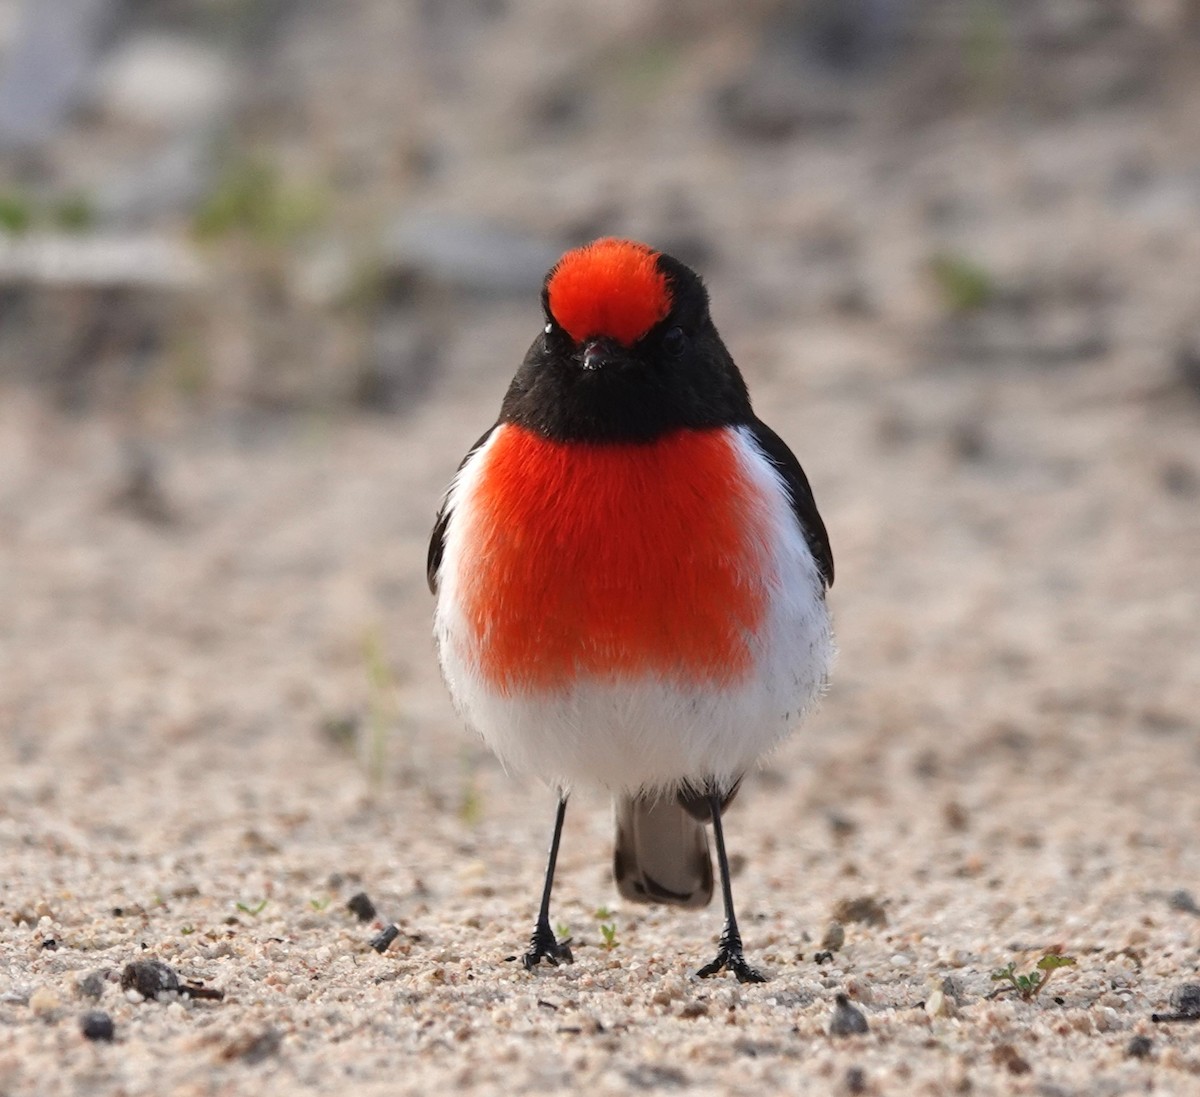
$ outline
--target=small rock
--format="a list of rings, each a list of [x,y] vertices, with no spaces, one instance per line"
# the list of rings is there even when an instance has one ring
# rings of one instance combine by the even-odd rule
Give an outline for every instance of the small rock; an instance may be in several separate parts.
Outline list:
[[[820,944],[820,949],[830,953],[839,951],[843,947],[845,940],[845,931],[841,923],[837,921],[831,921],[826,928]]]
[[[964,1001],[964,990],[960,979],[952,975],[947,975],[941,979],[935,989],[940,989],[953,1005],[962,1005]]]
[[[953,999],[940,988],[934,990],[927,996],[924,1007],[926,1014],[931,1018],[950,1017],[955,1015],[956,1009]]]
[[[111,981],[112,969],[105,968],[91,971],[80,979],[78,984],[79,992],[83,997],[97,1000],[102,996],[107,983]]]
[[[1168,903],[1171,909],[1192,914],[1200,914],[1200,906],[1193,895],[1188,890],[1180,889],[1171,893],[1168,899]]]
[[[121,987],[126,990],[133,990],[146,999],[156,999],[161,992],[181,991],[181,983],[177,973],[165,963],[155,960],[142,960],[127,964],[121,974]]]
[[[86,1039],[94,1041],[113,1042],[115,1033],[114,1022],[108,1013],[100,1010],[92,1010],[83,1014],[80,1021],[82,1034]]]
[[[833,1036],[844,1036],[866,1034],[869,1030],[868,1022],[864,1014],[853,1005],[845,994],[838,994],[835,1000],[836,1004],[829,1026],[829,1034]]]
[[[842,923],[853,922],[879,927],[887,926],[887,916],[882,904],[873,897],[863,896],[857,898],[840,900],[833,909],[833,919]]]
[[[1145,1059],[1150,1056],[1152,1049],[1152,1042],[1150,1038],[1144,1035],[1137,1035],[1130,1040],[1126,1048],[1126,1056],[1132,1058]]]
[[[28,1004],[33,1013],[41,1017],[46,1017],[54,1013],[60,1007],[61,1002],[55,991],[47,986],[41,986],[32,993],[29,999]]]
[[[1195,1017],[1200,1018],[1200,984],[1192,983],[1184,983],[1175,988],[1170,995],[1170,1005],[1176,1013],[1186,1017]]]
[[[860,1095],[865,1093],[867,1088],[865,1071],[862,1067],[854,1066],[847,1070],[844,1081],[844,1085],[846,1092],[852,1095]]]
[[[386,952],[388,948],[399,935],[399,929],[394,923],[388,925],[378,934],[371,939],[370,943],[370,947],[379,953]]]
[[[375,919],[377,912],[375,905],[365,892],[358,892],[347,901],[347,908],[362,922],[369,922]]]

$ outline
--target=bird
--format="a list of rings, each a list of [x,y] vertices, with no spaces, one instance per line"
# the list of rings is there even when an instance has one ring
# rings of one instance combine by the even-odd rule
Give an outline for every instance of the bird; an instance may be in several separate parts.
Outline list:
[[[754,413],[744,379],[716,329],[703,280],[683,262],[640,241],[606,237],[567,251],[545,276],[541,292],[542,326],[502,399],[498,418],[467,452],[442,499],[429,544],[426,576],[436,599],[433,630],[442,675],[460,717],[483,738],[507,770],[538,775],[558,796],[540,906],[523,965],[571,963],[570,939],[559,941],[550,925],[551,896],[568,798],[575,787],[592,786],[611,792],[615,807],[613,876],[620,895],[630,901],[699,909],[712,901],[714,880],[707,828],[713,833],[725,917],[716,957],[695,974],[730,972],[742,983],[766,981],[747,959],[735,912],[722,817],[748,772],[810,712],[827,685],[835,649],[826,592],[835,579],[831,545],[806,475],[790,448]]]

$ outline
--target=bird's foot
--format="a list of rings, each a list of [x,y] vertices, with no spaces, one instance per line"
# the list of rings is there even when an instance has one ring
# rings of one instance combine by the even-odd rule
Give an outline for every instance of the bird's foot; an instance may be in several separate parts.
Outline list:
[[[719,951],[715,959],[696,972],[697,976],[703,978],[709,977],[727,969],[732,972],[740,983],[762,983],[767,981],[766,977],[748,963],[744,956],[740,935],[722,934]]]
[[[532,969],[544,959],[550,965],[557,966],[561,963],[573,963],[573,956],[570,948],[571,938],[565,938],[561,941],[557,940],[549,925],[539,924],[532,934],[529,947],[522,959],[523,966],[527,969]]]

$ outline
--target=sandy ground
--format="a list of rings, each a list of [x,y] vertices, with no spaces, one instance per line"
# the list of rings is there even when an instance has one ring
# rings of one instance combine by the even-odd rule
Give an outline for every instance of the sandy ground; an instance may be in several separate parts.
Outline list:
[[[547,1092],[551,1091],[1200,1093],[1198,1027],[1152,1022],[1181,984],[1200,981],[1200,917],[1176,891],[1200,892],[1200,727],[1198,401],[1180,385],[1134,384],[1122,361],[1034,368],[902,367],[866,335],[829,330],[753,341],[746,366],[761,409],[805,459],[832,532],[839,570],[832,598],[842,655],[823,710],[749,782],[728,823],[748,950],[772,977],[763,987],[691,976],[712,950],[720,912],[687,915],[622,905],[610,885],[610,810],[597,795],[577,795],[565,837],[554,915],[576,938],[574,966],[528,973],[507,960],[529,932],[553,808],[548,792],[504,774],[459,726],[439,686],[422,567],[429,519],[460,453],[491,415],[506,378],[494,373],[488,347],[523,345],[529,324],[504,309],[481,310],[476,354],[462,354],[435,401],[406,420],[160,417],[153,425],[171,522],[147,522],[118,500],[119,434],[108,417],[62,418],[26,392],[7,392],[3,412],[0,836],[0,1094]],[[146,1000],[118,985],[125,964],[150,957],[225,993],[223,1000]],[[1077,958],[1036,1001],[992,996],[991,972],[1013,959],[1025,971],[1047,950]],[[841,950],[815,960],[838,903],[869,896],[883,908],[875,923],[847,921]],[[363,890],[401,933],[381,955],[345,904]],[[867,1035],[829,1035],[836,994],[854,999],[870,1026]],[[112,1017],[114,1043],[84,1040],[80,1017],[95,1008]],[[1146,1058],[1128,1054],[1135,1036],[1150,1040]],[[615,926],[616,946],[606,950],[600,924]]]

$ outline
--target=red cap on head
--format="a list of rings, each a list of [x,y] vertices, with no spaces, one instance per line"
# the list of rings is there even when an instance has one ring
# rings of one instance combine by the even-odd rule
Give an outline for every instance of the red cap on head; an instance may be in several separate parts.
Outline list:
[[[565,254],[549,275],[547,282],[549,309],[556,322],[577,342],[593,336],[607,336],[628,347],[670,312],[672,298],[666,275],[657,266],[658,253],[642,243],[614,238],[604,238]]]

